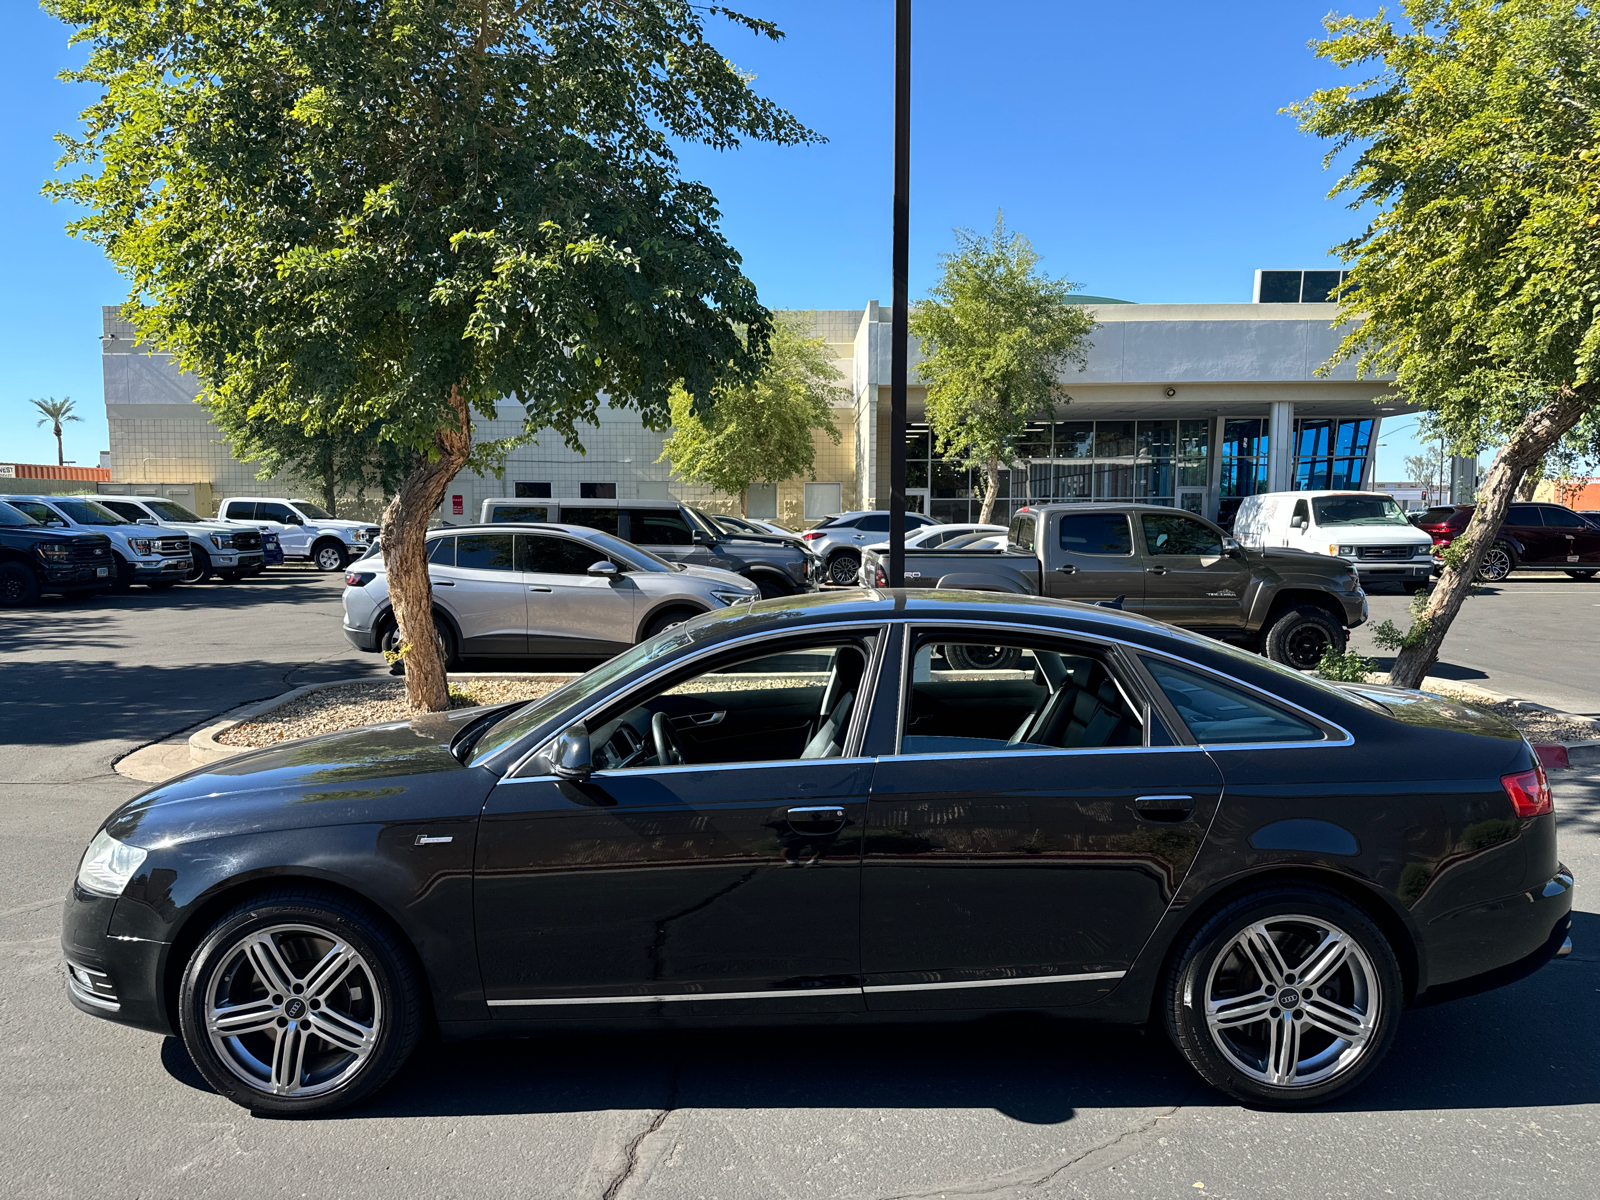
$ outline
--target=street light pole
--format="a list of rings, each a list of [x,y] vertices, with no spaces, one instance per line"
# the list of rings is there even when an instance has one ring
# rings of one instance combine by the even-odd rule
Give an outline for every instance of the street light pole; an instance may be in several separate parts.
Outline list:
[[[892,263],[893,270],[891,376],[889,585],[898,588],[904,585],[907,408],[909,183],[911,0],[896,0],[895,43],[894,161]]]

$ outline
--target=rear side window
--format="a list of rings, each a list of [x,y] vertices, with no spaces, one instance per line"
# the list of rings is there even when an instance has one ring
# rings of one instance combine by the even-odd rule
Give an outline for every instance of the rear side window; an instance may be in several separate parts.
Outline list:
[[[1197,741],[1202,744],[1217,744],[1324,740],[1323,732],[1311,724],[1209,676],[1178,667],[1164,660],[1143,657],[1144,664]]]
[[[561,521],[565,523],[593,528],[615,536],[619,534],[619,510],[614,507],[563,506],[561,510]]]
[[[856,527],[865,532],[888,532],[890,528],[890,517],[885,514],[876,514],[863,517],[857,522]]]
[[[1132,555],[1131,530],[1127,516],[1117,513],[1093,513],[1075,514],[1067,513],[1060,518],[1059,543],[1061,549],[1069,553],[1107,556]]]
[[[463,535],[457,539],[457,567],[467,569],[513,571],[513,534],[495,534]]]
[[[687,546],[693,544],[692,531],[683,516],[677,510],[661,509],[628,509],[631,535],[627,540],[642,546]]]
[[[431,564],[446,566],[454,566],[456,562],[456,539],[452,537],[443,537],[434,541],[431,545],[428,560]]]
[[[244,501],[231,501],[226,507],[225,518],[235,520],[257,520],[257,506],[254,502]]]
[[[1525,526],[1542,527],[1544,523],[1540,508],[1534,505],[1511,505],[1508,510],[1505,524],[1515,526]]]
[[[1018,516],[1013,521],[1008,536],[1010,542],[1023,551],[1032,552],[1035,547],[1036,522],[1032,516]]]
[[[492,509],[492,522],[542,523],[548,520],[548,506],[524,505],[495,505]]]
[[[554,536],[525,534],[518,535],[517,566],[519,570],[542,574],[569,575],[584,575],[592,564],[606,560],[607,556],[604,552],[584,543]]]

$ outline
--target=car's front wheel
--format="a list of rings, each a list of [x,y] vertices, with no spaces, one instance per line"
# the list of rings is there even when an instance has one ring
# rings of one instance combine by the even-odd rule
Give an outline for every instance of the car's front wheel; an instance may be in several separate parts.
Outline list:
[[[180,1021],[185,1046],[198,1069],[223,1096],[257,1113],[290,1116],[327,1112],[354,1103],[385,1083],[413,1052],[421,1030],[422,996],[408,949],[388,926],[359,904],[338,895],[307,889],[285,889],[251,898],[220,917],[187,964],[182,983]]]
[[[208,554],[203,549],[193,548],[191,555],[191,568],[184,578],[184,582],[193,584],[204,583],[209,579],[213,572],[212,564]]]
[[[0,607],[24,607],[37,603],[40,595],[39,578],[28,564],[22,562],[8,561],[0,564]]]
[[[1241,897],[1211,916],[1184,942],[1169,975],[1165,995],[1165,1024],[1175,1045],[1197,1072],[1215,1087],[1247,1103],[1283,1110],[1323,1103],[1357,1086],[1378,1066],[1394,1037],[1403,1003],[1403,985],[1394,950],[1368,915],[1338,894],[1307,886],[1272,888]]]
[[[1343,652],[1347,642],[1346,631],[1333,616],[1315,605],[1305,604],[1289,608],[1276,618],[1265,634],[1265,648],[1268,658],[1301,670],[1312,670],[1318,666],[1327,651]]]
[[[317,544],[312,551],[312,562],[319,571],[328,572],[344,571],[349,558],[343,546],[334,541],[325,541]]]

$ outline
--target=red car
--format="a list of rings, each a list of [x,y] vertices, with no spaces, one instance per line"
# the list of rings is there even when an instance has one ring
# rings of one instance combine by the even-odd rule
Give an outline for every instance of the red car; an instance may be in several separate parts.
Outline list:
[[[1480,563],[1477,579],[1487,582],[1501,581],[1518,568],[1562,570],[1574,579],[1590,580],[1600,571],[1600,528],[1578,513],[1560,505],[1548,503],[1513,503],[1501,528]],[[1413,523],[1432,536],[1436,546],[1447,546],[1467,528],[1475,506],[1459,505],[1433,507],[1415,517]]]

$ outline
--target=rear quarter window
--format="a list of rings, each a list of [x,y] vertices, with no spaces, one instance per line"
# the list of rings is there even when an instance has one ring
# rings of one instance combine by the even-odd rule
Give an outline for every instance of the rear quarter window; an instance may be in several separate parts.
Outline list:
[[[1035,549],[1036,519],[1031,516],[1018,516],[1013,520],[1008,535],[1008,540],[1020,550],[1031,552]]]
[[[1198,743],[1205,744],[1318,741],[1326,739],[1321,729],[1246,692],[1200,672],[1186,670],[1165,660],[1142,657],[1143,663]]]

